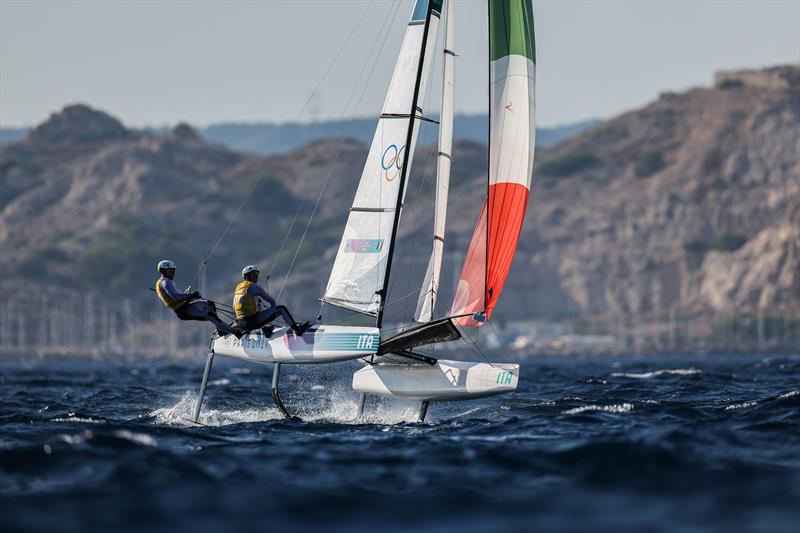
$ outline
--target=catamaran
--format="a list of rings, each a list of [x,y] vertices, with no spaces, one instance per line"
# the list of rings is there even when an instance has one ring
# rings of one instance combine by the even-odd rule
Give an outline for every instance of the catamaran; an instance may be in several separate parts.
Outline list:
[[[516,390],[519,377],[519,364],[436,359],[417,350],[421,347],[461,339],[461,328],[479,328],[487,323],[502,291],[518,241],[528,201],[534,158],[535,50],[532,0],[488,0],[489,45],[489,137],[486,193],[449,311],[443,317],[434,318],[440,283],[452,152],[455,51],[454,43],[454,0],[416,0],[375,132],[322,301],[374,320],[374,326],[314,325],[300,337],[284,326],[267,338],[260,330],[237,339],[231,335],[212,339],[193,418],[197,422],[215,354],[258,363],[274,363],[272,394],[277,407],[287,417],[291,416],[280,398],[279,381],[282,364],[324,364],[358,359],[365,365],[353,374],[352,388],[361,394],[358,415],[362,416],[367,395],[387,396],[421,401],[418,419],[424,421],[430,402],[479,398]],[[399,225],[421,121],[436,123],[421,106],[436,55],[437,31],[444,25],[441,104],[439,120],[435,206],[431,254],[413,318],[416,324],[390,336],[383,323]]]

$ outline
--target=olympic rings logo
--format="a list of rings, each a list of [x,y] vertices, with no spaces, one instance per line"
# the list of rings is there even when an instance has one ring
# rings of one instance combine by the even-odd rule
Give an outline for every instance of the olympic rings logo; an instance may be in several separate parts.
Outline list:
[[[398,148],[395,144],[391,144],[383,153],[381,163],[385,179],[390,182],[394,180],[399,174],[403,164],[403,158],[405,154],[405,145],[398,149]]]

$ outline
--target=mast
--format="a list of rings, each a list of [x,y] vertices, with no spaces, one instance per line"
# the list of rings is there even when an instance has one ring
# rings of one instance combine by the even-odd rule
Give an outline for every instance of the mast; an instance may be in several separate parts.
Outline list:
[[[439,130],[437,167],[432,250],[420,291],[414,318],[418,322],[429,322],[432,318],[440,283],[440,275],[443,258],[444,244],[452,153],[453,128],[454,74],[455,53],[454,48],[454,24],[453,17],[454,9],[454,0],[446,0],[444,12],[445,32],[443,52],[443,63],[440,124]]]
[[[442,0],[417,0],[404,39],[382,110],[347,221],[323,298],[324,302],[376,317],[376,324],[381,325],[399,221],[416,142],[420,121],[433,121],[422,116],[422,110],[419,105],[420,95],[424,94],[432,60],[432,48],[427,44],[435,41]]]

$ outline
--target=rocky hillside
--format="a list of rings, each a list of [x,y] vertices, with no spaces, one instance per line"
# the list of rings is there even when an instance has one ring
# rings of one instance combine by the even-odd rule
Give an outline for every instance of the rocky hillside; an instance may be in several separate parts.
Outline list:
[[[568,316],[620,317],[665,312],[715,313],[761,311],[775,314],[800,312],[800,67],[721,73],[712,87],[662,95],[653,103],[597,125],[571,139],[537,154],[532,200],[511,277],[495,314],[501,319]],[[231,222],[208,267],[209,293],[226,294],[243,264],[257,262],[275,270],[272,287],[275,293],[294,258],[283,299],[306,315],[315,314],[367,149],[357,141],[318,141],[285,154],[266,157],[244,154],[204,141],[185,124],[164,135],[127,129],[111,116],[84,106],[68,107],[28,133],[23,140],[0,147],[0,296],[7,299],[35,289],[149,299],[156,260],[169,256],[179,262],[179,282],[190,283],[198,264]],[[392,297],[399,299],[394,314],[399,318],[410,313],[414,296],[401,300],[416,288],[429,253],[434,152],[429,145],[418,150],[403,219]],[[450,295],[484,192],[485,146],[464,140],[456,145],[443,292]],[[328,182],[296,258],[294,254],[324,183]],[[275,256],[297,213],[297,217],[282,254]],[[232,218],[243,197],[251,193],[239,216]]]

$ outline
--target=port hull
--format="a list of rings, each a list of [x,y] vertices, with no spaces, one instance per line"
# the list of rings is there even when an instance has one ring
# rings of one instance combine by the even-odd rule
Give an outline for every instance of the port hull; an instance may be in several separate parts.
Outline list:
[[[352,386],[354,390],[367,394],[396,397],[426,401],[464,400],[484,397],[513,391],[517,388],[519,376],[519,365],[507,363],[484,363],[446,360],[439,360],[434,364],[397,364],[393,363],[368,365],[354,373]]]

